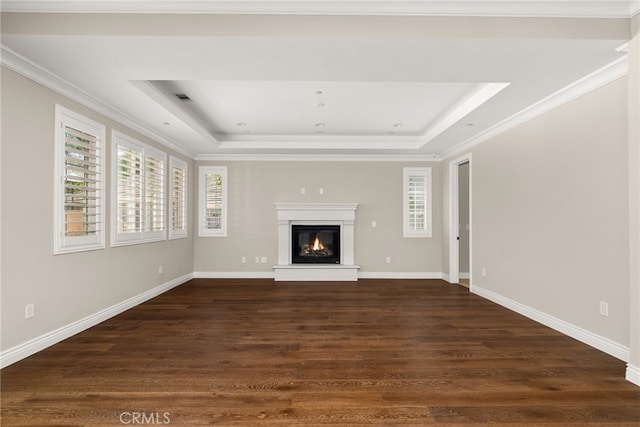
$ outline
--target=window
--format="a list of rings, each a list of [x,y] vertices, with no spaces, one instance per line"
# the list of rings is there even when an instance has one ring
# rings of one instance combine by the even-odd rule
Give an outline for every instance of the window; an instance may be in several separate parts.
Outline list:
[[[403,205],[404,207],[404,237],[432,237],[431,202],[431,168],[414,168],[412,167],[403,169],[404,195]]]
[[[113,194],[112,213],[112,246],[131,244],[162,240],[166,239],[165,230],[165,176],[164,172],[167,154],[114,131],[113,136]]]
[[[55,105],[55,148],[54,231],[54,253],[59,254],[104,248],[104,163],[103,147],[106,127],[60,106]]]
[[[169,218],[169,239],[187,238],[187,163],[174,157],[170,157],[170,189],[171,193],[170,197]]]
[[[198,214],[199,220],[199,236],[208,237],[223,237],[227,235],[227,167],[218,167],[202,166],[199,170],[199,210]]]

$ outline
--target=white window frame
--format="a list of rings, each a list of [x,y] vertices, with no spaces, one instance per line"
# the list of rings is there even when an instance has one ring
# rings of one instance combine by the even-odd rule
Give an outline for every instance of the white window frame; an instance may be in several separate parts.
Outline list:
[[[407,167],[403,169],[403,235],[407,238],[428,238],[432,237],[432,174],[431,167]],[[417,179],[422,181],[424,185],[424,191],[422,195],[425,198],[421,213],[424,217],[424,223],[421,227],[417,227],[412,219],[415,213],[411,208],[410,183],[411,179]]]
[[[169,166],[169,196],[167,197],[168,201],[168,219],[169,239],[179,239],[188,237],[188,163],[170,155]],[[174,189],[176,185],[180,184],[175,181],[174,169],[179,169],[183,170],[183,180],[180,194],[181,198],[177,202],[182,204],[183,223],[181,228],[174,228],[174,211],[173,206],[176,201]]]
[[[227,166],[199,166],[198,205],[198,237],[227,237],[227,221],[228,199],[227,195],[228,179]],[[221,176],[222,180],[221,224],[220,228],[211,228],[207,227],[206,212],[207,208],[206,197],[207,199],[206,188],[206,175],[216,174]]]
[[[54,143],[55,147],[54,160],[54,250],[54,254],[61,254],[101,249],[105,248],[105,166],[105,150],[104,150],[106,130],[105,126],[59,105],[55,105],[55,120]],[[67,176],[66,128],[71,128],[94,137],[96,146],[97,156],[96,161],[97,165],[91,174],[97,175],[95,202],[91,209],[95,211],[95,232],[84,236],[66,236],[67,217],[65,207]]]
[[[166,196],[167,192],[166,177],[167,154],[162,151],[134,139],[117,131],[112,131],[112,168],[111,239],[111,246],[113,247],[161,241],[166,240],[167,219],[166,210]],[[139,152],[142,160],[140,190],[140,225],[135,231],[127,232],[119,232],[118,201],[118,146]],[[147,178],[146,162],[147,158],[153,158],[162,162],[163,168],[161,181],[162,189],[162,199],[158,205],[162,210],[162,230],[149,230],[149,225],[147,219],[147,203],[146,196],[148,183]]]

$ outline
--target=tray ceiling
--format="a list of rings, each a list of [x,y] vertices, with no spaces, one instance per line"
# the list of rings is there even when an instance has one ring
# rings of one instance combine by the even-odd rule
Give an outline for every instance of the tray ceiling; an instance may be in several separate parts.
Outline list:
[[[628,19],[588,19],[401,16],[252,15],[201,13],[143,13],[151,2],[127,2],[139,5],[138,13],[2,13],[3,65],[75,94],[76,98],[126,122],[144,133],[191,156],[260,155],[363,155],[440,157],[473,140],[590,75],[624,61],[623,44],[628,40]],[[17,2],[3,2],[3,10],[17,10]],[[620,10],[633,8],[631,2],[618,2]],[[205,2],[178,2],[188,8]],[[113,7],[124,2],[98,2]],[[619,65],[613,79],[625,72]],[[45,2],[25,2],[40,8]],[[230,2],[209,2],[222,7]],[[92,2],[67,2],[69,6]],[[177,2],[158,2],[173,7]],[[318,2],[299,2],[310,7]]]

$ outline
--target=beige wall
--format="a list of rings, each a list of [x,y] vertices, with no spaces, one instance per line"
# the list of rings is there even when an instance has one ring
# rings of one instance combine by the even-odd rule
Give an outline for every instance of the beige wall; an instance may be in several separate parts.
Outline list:
[[[630,358],[627,378],[640,386],[640,13],[632,21],[632,39],[629,45],[629,86],[628,90],[629,98],[628,108],[629,128],[629,180],[630,256],[630,298]]]
[[[627,147],[627,78],[622,78],[519,126],[474,148],[472,162],[473,284],[625,346],[629,346],[629,287]],[[599,315],[599,301],[606,301],[609,306],[609,317]],[[485,278],[480,273],[483,267],[488,271]]]
[[[53,256],[53,201],[54,105],[58,103],[107,126],[107,182],[110,182],[110,130],[115,129],[149,144],[153,142],[7,69],[2,69],[2,169],[2,260],[1,271],[2,351],[70,324],[193,271],[193,242],[191,238],[164,242],[114,248],[95,251]],[[25,304],[35,303],[35,317],[25,320]],[[110,217],[108,209],[106,237],[110,230],[109,221]],[[164,265],[163,275],[158,274],[158,264]],[[107,207],[111,198],[107,190]],[[189,161],[190,167],[193,171],[193,162]]]
[[[197,272],[239,272],[246,271],[272,273],[272,266],[277,264],[277,226],[274,202],[316,203],[359,203],[356,213],[355,263],[361,266],[361,273],[381,272],[442,273],[441,232],[441,202],[440,163],[357,162],[347,161],[325,162],[252,161],[246,162],[199,162],[198,164],[228,166],[229,219],[228,237],[213,237],[196,238],[194,267]],[[433,186],[433,238],[403,238],[402,207],[402,173],[405,166],[432,166]],[[267,264],[255,264],[255,256],[268,256]],[[243,256],[247,257],[247,264],[240,263]],[[377,227],[372,229],[371,222],[376,221]],[[386,263],[387,256],[391,257],[391,264]],[[302,195],[300,189],[305,188],[306,194]],[[323,195],[318,194],[321,187],[324,191]]]

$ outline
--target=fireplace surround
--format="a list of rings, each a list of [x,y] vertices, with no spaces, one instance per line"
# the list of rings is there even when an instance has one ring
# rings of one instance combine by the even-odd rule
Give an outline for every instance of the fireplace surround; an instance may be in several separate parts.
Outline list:
[[[278,226],[278,265],[274,266],[274,276],[276,281],[356,281],[359,267],[354,264],[354,239],[356,203],[275,203]]]

